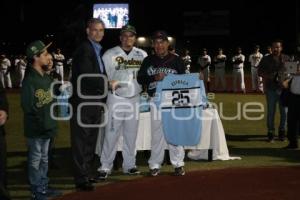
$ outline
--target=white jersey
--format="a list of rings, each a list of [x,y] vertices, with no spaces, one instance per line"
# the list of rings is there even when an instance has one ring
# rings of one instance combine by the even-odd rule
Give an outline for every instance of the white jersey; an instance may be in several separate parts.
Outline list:
[[[223,55],[218,55],[214,57],[215,67],[217,69],[224,69],[225,67],[225,62],[227,58],[226,59],[226,55],[222,54]]]
[[[232,61],[233,62],[237,61],[239,60],[243,62],[239,63],[233,64],[233,68],[236,69],[242,69],[244,67],[245,57],[243,54],[241,54],[233,56]]]
[[[259,53],[254,53],[249,56],[249,62],[250,62],[252,67],[258,67],[258,66],[260,62],[263,57],[263,56],[262,54],[258,52]]]
[[[18,68],[22,70],[25,70],[27,65],[26,60],[22,59],[19,59],[19,62],[17,64]]]
[[[17,58],[14,60],[14,66],[17,66],[20,60],[21,59]]]
[[[206,67],[206,65],[210,65],[211,63],[211,57],[208,55],[204,55],[206,56],[200,56],[198,59],[198,65],[199,63],[201,67]]]
[[[110,49],[105,52],[103,56],[103,60],[105,67],[107,75],[109,81],[112,80],[117,80],[121,83],[119,88],[115,92],[118,96],[125,97],[131,97],[135,96],[141,92],[141,87],[138,83],[136,79],[138,70],[140,69],[142,62],[147,55],[147,54],[144,50],[134,47],[128,55],[119,45],[115,47]]]
[[[7,70],[11,65],[11,63],[9,59],[8,58],[4,58],[1,62],[0,66],[1,68],[1,70]]]
[[[53,56],[56,63],[56,65],[62,66],[65,59],[64,55],[62,54],[55,54],[54,52]]]
[[[187,56],[182,57],[182,59],[184,62],[184,63],[186,66],[191,64],[192,61],[190,56],[189,55],[185,55]]]

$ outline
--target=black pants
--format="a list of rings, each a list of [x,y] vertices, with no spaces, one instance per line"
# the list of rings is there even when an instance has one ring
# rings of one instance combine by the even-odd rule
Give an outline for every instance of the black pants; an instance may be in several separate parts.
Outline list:
[[[297,140],[300,127],[300,95],[297,95],[290,93],[288,104],[288,117],[287,121],[288,125],[288,134],[287,134],[290,144],[294,145],[298,145],[298,141]]]
[[[95,151],[96,143],[99,131],[99,128],[88,128],[82,127],[78,124],[76,111],[70,121],[71,135],[71,143],[72,153],[74,164],[74,174],[75,184],[80,184],[88,181],[91,170],[92,164],[95,158]],[[82,108],[81,115],[81,119],[82,123],[87,124],[100,124],[102,117],[102,110],[97,106],[86,106]]]
[[[7,185],[6,168],[6,162],[7,158],[6,151],[6,145],[5,132],[3,128],[4,127],[0,127],[0,199],[9,199],[7,191]]]

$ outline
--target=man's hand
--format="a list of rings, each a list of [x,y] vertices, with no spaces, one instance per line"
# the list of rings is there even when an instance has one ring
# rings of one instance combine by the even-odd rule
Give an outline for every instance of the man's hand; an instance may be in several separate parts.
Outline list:
[[[290,79],[288,79],[282,82],[282,86],[286,89],[289,87],[289,83]]]
[[[109,84],[112,91],[114,91],[119,87],[118,83],[119,85],[119,81],[115,80],[111,80],[110,82],[109,80]]]
[[[154,77],[155,81],[160,81],[164,79],[165,75],[166,74],[162,72],[160,73],[155,75]]]
[[[5,124],[7,119],[7,115],[6,111],[0,110],[0,126],[1,126]]]

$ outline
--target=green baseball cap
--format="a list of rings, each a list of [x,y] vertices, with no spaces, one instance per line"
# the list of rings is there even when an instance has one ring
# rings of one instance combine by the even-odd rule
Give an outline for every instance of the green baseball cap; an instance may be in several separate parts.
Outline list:
[[[130,32],[136,35],[137,34],[136,31],[135,27],[128,24],[124,26],[123,26],[120,33],[121,34],[125,32]]]
[[[36,55],[46,50],[52,43],[52,42],[47,45],[45,45],[42,41],[38,40],[36,41],[35,41],[29,44],[26,49],[26,54],[28,58],[32,58]]]

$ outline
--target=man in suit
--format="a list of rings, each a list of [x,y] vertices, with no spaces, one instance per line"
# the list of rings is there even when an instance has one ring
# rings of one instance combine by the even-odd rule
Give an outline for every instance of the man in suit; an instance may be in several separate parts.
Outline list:
[[[6,122],[8,114],[8,103],[6,97],[5,92],[1,84],[0,85],[0,199],[2,200],[6,200],[10,199],[8,194],[6,186],[7,182],[6,177],[6,145],[5,134],[4,125]]]
[[[87,39],[81,43],[74,53],[73,60],[72,77],[71,81],[73,86],[74,93],[70,101],[73,108],[73,115],[70,121],[71,135],[71,145],[74,164],[74,177],[77,190],[90,191],[94,189],[91,173],[91,165],[95,155],[95,149],[97,138],[103,118],[103,106],[105,102],[105,98],[107,91],[106,87],[107,83],[106,74],[100,51],[101,51],[102,47],[99,43],[102,39],[104,35],[104,23],[98,19],[90,19],[87,24],[86,32],[87,34]]]

